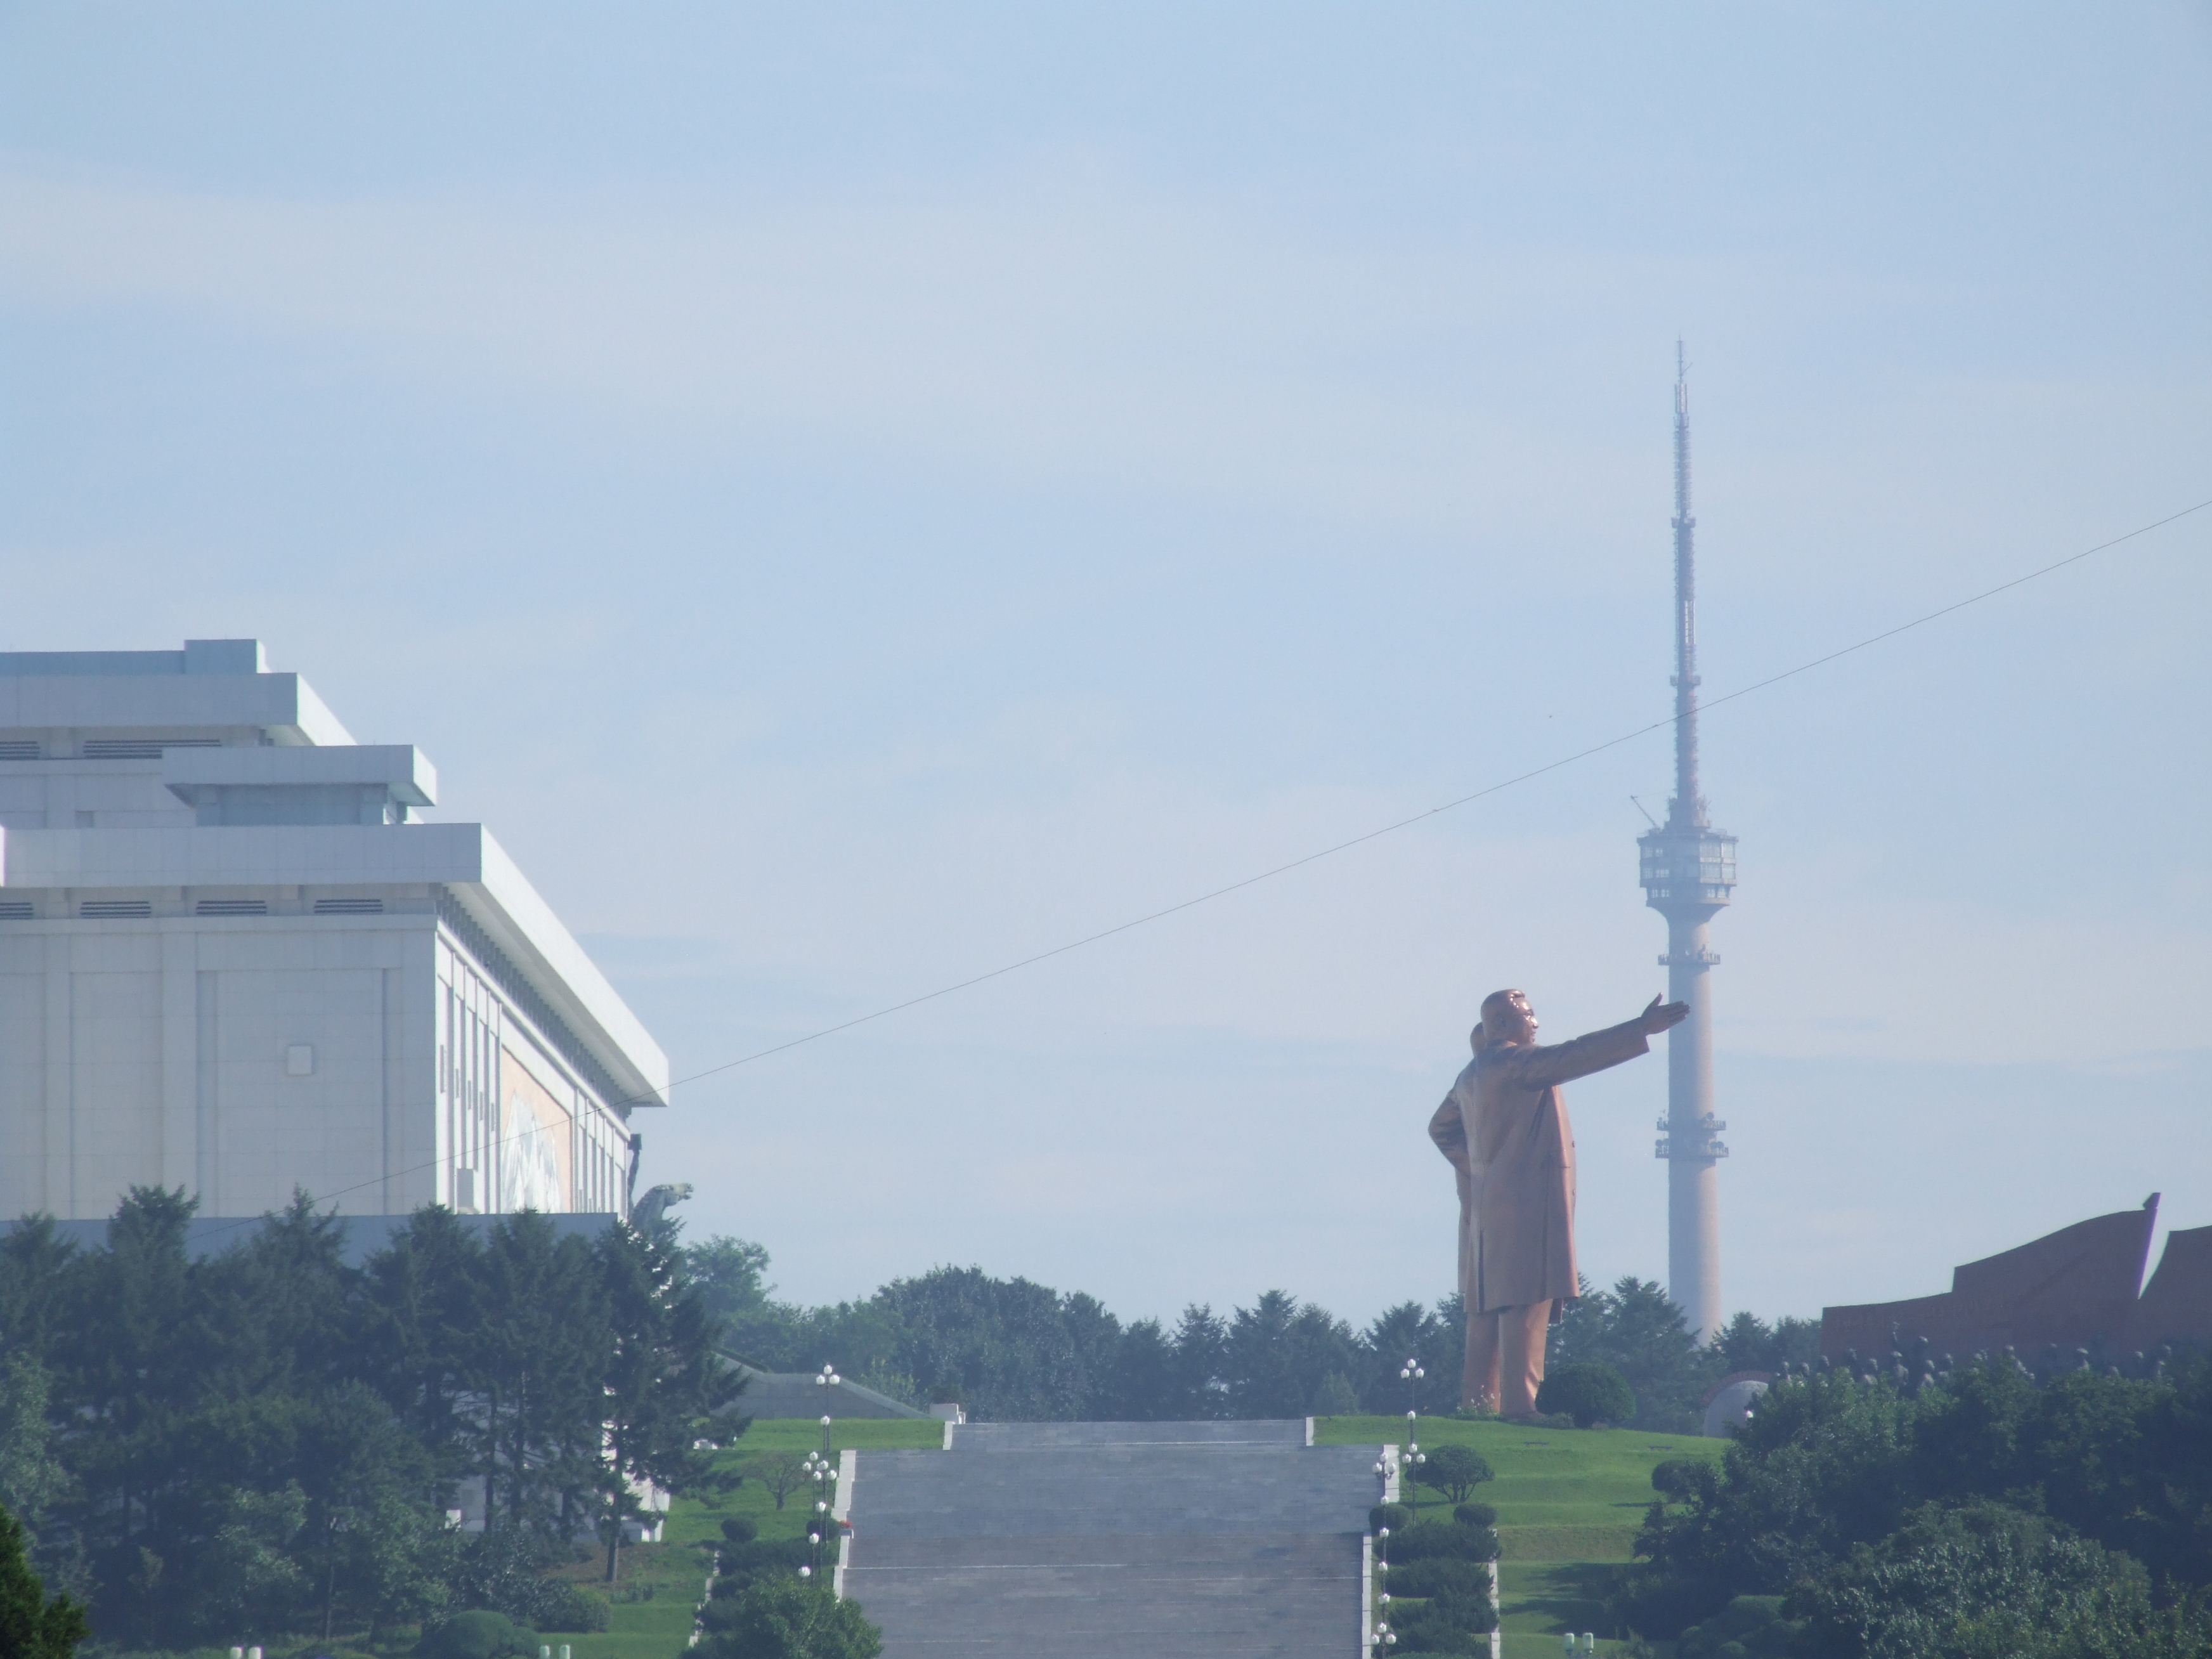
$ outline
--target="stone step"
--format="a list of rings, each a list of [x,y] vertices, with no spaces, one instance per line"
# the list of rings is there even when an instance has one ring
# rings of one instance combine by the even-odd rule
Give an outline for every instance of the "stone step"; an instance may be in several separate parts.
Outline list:
[[[1351,1533],[1364,1531],[1366,1510],[1376,1496],[1373,1452],[1352,1448],[1207,1449],[1200,1452],[1123,1446],[1070,1451],[1008,1452],[971,1457],[927,1452],[860,1452],[850,1501],[855,1533],[866,1536],[1024,1535],[1032,1534],[1183,1534],[1218,1531]]]
[[[951,1449],[962,1454],[1043,1448],[1098,1448],[1117,1446],[1231,1446],[1304,1447],[1306,1430],[1304,1419],[1278,1420],[1118,1423],[991,1423],[963,1425],[953,1430]]]
[[[858,1452],[848,1498],[852,1530],[842,1588],[884,1632],[884,1659],[959,1655],[1053,1659],[1155,1659],[1174,1653],[1267,1659],[1348,1659],[1358,1648],[1362,1532],[1376,1492],[1375,1449],[1306,1447],[1304,1422],[1284,1423],[968,1425],[954,1430],[951,1452]]]

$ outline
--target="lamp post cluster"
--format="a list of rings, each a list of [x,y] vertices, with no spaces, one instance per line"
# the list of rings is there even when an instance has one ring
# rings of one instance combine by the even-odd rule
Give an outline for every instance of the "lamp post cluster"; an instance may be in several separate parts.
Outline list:
[[[1426,1373],[1416,1357],[1411,1357],[1401,1368],[1398,1376],[1407,1385],[1407,1442],[1397,1460],[1401,1479],[1401,1497],[1410,1503],[1414,1517],[1418,1518],[1419,1468],[1427,1460],[1414,1437],[1418,1431],[1418,1389]],[[1388,1589],[1389,1527],[1376,1528],[1376,1592],[1377,1619],[1373,1629],[1373,1645],[1377,1653],[1387,1652],[1399,1639],[1389,1623],[1391,1598]],[[1387,1491],[1389,1464],[1378,1460],[1374,1469]]]
[[[1388,1622],[1391,1598],[1388,1589],[1388,1546],[1391,1529],[1385,1526],[1376,1528],[1377,1557],[1374,1569],[1378,1583],[1376,1598],[1378,1616],[1373,1629],[1373,1644],[1378,1653],[1385,1651],[1397,1642],[1397,1634],[1391,1630]]]
[[[1414,1518],[1418,1520],[1419,1504],[1419,1468],[1427,1460],[1413,1437],[1417,1431],[1419,1386],[1426,1375],[1417,1358],[1409,1358],[1399,1375],[1407,1386],[1407,1443],[1401,1465],[1407,1486],[1407,1497]]]
[[[823,1566],[825,1547],[831,1544],[835,1530],[833,1515],[838,1474],[832,1453],[833,1417],[826,1411],[820,1419],[823,1443],[818,1452],[810,1452],[803,1467],[804,1477],[811,1484],[815,1495],[808,1535],[812,1560],[798,1570],[801,1578],[812,1580]],[[826,1363],[814,1380],[822,1391],[825,1406],[829,1401],[829,1391],[841,1385],[843,1379]]]

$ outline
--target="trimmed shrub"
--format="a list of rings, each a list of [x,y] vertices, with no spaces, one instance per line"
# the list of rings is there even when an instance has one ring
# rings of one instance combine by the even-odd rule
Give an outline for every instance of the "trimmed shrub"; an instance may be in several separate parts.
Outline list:
[[[1454,1520],[1464,1526],[1491,1528],[1495,1526],[1497,1520],[1497,1510],[1490,1504],[1476,1502],[1458,1504],[1454,1511]]]
[[[1498,1558],[1500,1544],[1493,1529],[1463,1525],[1455,1522],[1420,1522],[1401,1532],[1394,1529],[1388,1553],[1395,1571],[1400,1564],[1434,1559],[1484,1562]]]
[[[1489,1572],[1486,1565],[1480,1562],[1440,1557],[1416,1559],[1401,1566],[1394,1563],[1382,1586],[1395,1597],[1426,1598],[1454,1595],[1478,1596],[1486,1601],[1489,1592]]]
[[[733,1586],[729,1595],[714,1595],[697,1612],[697,1621],[702,1632],[708,1637],[726,1630],[735,1622],[738,1589]]]
[[[1661,1462],[1651,1472],[1650,1485],[1669,1502],[1680,1503],[1688,1502],[1692,1496],[1712,1487],[1717,1467],[1710,1460],[1697,1458],[1676,1458]]]
[[[1464,1444],[1445,1444],[1429,1455],[1419,1477],[1422,1483],[1443,1493],[1454,1503],[1466,1502],[1474,1486],[1494,1479],[1494,1471],[1482,1455]]]
[[[1570,1417],[1577,1428],[1588,1428],[1600,1423],[1625,1425],[1636,1415],[1636,1398],[1626,1378],[1612,1366],[1598,1361],[1579,1361],[1559,1364],[1546,1376],[1536,1401],[1540,1412]]]
[[[1668,1573],[1653,1564],[1638,1563],[1616,1581],[1615,1591],[1607,1598],[1607,1617],[1641,1637],[1671,1640],[1692,1624],[1713,1616],[1728,1605],[1731,1593],[1723,1583],[1707,1576]]]
[[[568,1551],[525,1528],[510,1526],[477,1534],[462,1541],[450,1583],[454,1604],[465,1609],[497,1612],[523,1627],[533,1627],[542,1613],[541,1599],[547,1587],[545,1571],[574,1559]]]
[[[1401,1603],[1394,1598],[1389,1622],[1399,1640],[1393,1646],[1393,1652],[1426,1652],[1452,1654],[1489,1653],[1488,1632],[1497,1626],[1498,1616],[1488,1600],[1486,1586],[1479,1595],[1456,1593],[1438,1595],[1423,1601]]]
[[[572,1581],[556,1580],[549,1582],[537,1601],[536,1620],[541,1631],[585,1633],[605,1632],[610,1627],[611,1607],[605,1596]]]
[[[758,1527],[757,1522],[747,1516],[730,1516],[722,1521],[720,1529],[724,1538],[729,1544],[738,1545],[750,1543],[758,1537]]]
[[[878,1659],[883,1650],[880,1632],[866,1621],[857,1601],[836,1600],[826,1591],[787,1574],[763,1579],[724,1603],[715,1625],[694,1651],[696,1659]]]
[[[756,1540],[744,1544],[726,1546],[720,1552],[719,1572],[713,1586],[712,1597],[725,1599],[734,1597],[765,1577],[795,1573],[798,1567],[811,1562],[814,1549],[804,1539]]]
[[[1382,1504],[1372,1507],[1369,1512],[1370,1531],[1378,1531],[1386,1527],[1396,1533],[1412,1523],[1413,1512],[1407,1505],[1401,1504]]]
[[[1677,1659],[1786,1659],[1802,1626],[1782,1617],[1782,1596],[1738,1596],[1717,1614],[1684,1631],[1676,1645]]]
[[[427,1631],[413,1651],[422,1659],[533,1659],[539,1644],[538,1635],[495,1611],[482,1609],[463,1612]]]

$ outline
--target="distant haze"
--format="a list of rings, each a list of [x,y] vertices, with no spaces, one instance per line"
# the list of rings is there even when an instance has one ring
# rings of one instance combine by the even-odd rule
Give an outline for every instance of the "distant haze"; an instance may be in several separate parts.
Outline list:
[[[1575,750],[1667,713],[1670,385],[1678,332],[1691,357],[1705,690],[1718,695],[2212,495],[2212,16],[2202,5],[1940,7],[27,5],[0,17],[0,649],[174,647],[184,637],[258,635],[366,741],[419,743],[444,781],[440,817],[488,822],[654,1030],[682,1076],[1187,897]],[[2164,1189],[2167,1224],[2212,1223],[2211,512],[1711,715],[1705,769],[1715,822],[1742,837],[1737,903],[1715,923],[1724,1301],[1770,1316],[1943,1289],[1950,1265]],[[674,1110],[643,1115],[647,1179],[693,1182],[687,1225],[765,1243],[783,1296],[835,1300],[944,1261],[1091,1291],[1127,1317],[1285,1288],[1355,1319],[1450,1288],[1453,1188],[1423,1133],[1486,990],[1526,987],[1553,1037],[1624,1018],[1662,984],[1663,926],[1636,888],[1636,795],[1662,813],[1670,769],[1662,732],[1223,901],[915,1011],[678,1090]],[[1573,1089],[1589,1275],[1664,1277],[1663,1060],[1656,1055]]]

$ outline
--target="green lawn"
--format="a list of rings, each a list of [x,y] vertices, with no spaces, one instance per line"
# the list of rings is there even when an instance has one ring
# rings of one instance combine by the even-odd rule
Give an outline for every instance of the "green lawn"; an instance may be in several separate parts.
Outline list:
[[[1497,1423],[1432,1418],[1422,1419],[1418,1434],[1423,1449],[1462,1443],[1482,1453],[1498,1475],[1475,1495],[1497,1508],[1504,1557],[1499,1575],[1505,1659],[1531,1659],[1559,1653],[1563,1632],[1594,1629],[1612,1576],[1632,1558],[1634,1534],[1653,1496],[1650,1469],[1667,1458],[1697,1455],[1717,1459],[1724,1443],[1692,1437],[1654,1435],[1624,1430],[1530,1429]],[[1316,1421],[1317,1444],[1376,1444],[1403,1440],[1403,1418],[1341,1416]],[[1422,1504],[1448,1507],[1425,1488]],[[1599,1652],[1617,1651],[1625,1644],[1601,1641]]]
[[[650,1585],[651,1599],[617,1600],[608,1632],[547,1638],[550,1644],[569,1643],[573,1659],[675,1659],[686,1647],[707,1575],[706,1542],[720,1540],[722,1520],[734,1515],[751,1517],[765,1538],[801,1537],[814,1498],[811,1491],[790,1492],[780,1510],[766,1486],[749,1479],[715,1504],[678,1498],[671,1510],[661,1545],[625,1548],[617,1596],[640,1595]],[[943,1443],[943,1425],[936,1420],[855,1419],[832,1425],[832,1461],[842,1449],[935,1449]],[[818,1450],[822,1443],[820,1425],[815,1419],[760,1419],[718,1460],[725,1468],[741,1468],[748,1459],[769,1453]],[[574,1575],[604,1590],[603,1560],[599,1568],[579,1566]]]
[[[1595,1629],[1611,1576],[1631,1558],[1633,1536],[1651,1498],[1650,1470],[1668,1456],[1719,1456],[1721,1442],[1619,1431],[1534,1430],[1433,1417],[1419,1427],[1424,1448],[1464,1443],[1482,1453],[1498,1474],[1476,1496],[1497,1507],[1504,1554],[1500,1577],[1505,1659],[1540,1659],[1559,1653],[1562,1631]],[[720,1539],[724,1517],[749,1516],[769,1538],[802,1536],[814,1496],[793,1492],[780,1511],[765,1486],[749,1479],[716,1504],[678,1499],[659,1545],[625,1548],[610,1632],[547,1637],[550,1644],[570,1645],[573,1659],[681,1659],[706,1581],[708,1540]],[[908,1419],[854,1419],[833,1425],[832,1449],[935,1449],[943,1443],[941,1423]],[[761,1420],[721,1455],[728,1468],[764,1454],[818,1449],[819,1422],[808,1419]],[[1317,1420],[1316,1443],[1379,1445],[1402,1437],[1402,1417],[1339,1417]],[[571,1568],[574,1576],[604,1590],[603,1560]],[[1449,1508],[1436,1494],[1424,1490],[1422,1507]],[[1623,1644],[1601,1641],[1599,1651],[1618,1653]]]

